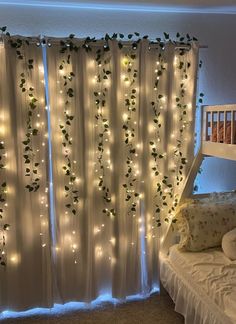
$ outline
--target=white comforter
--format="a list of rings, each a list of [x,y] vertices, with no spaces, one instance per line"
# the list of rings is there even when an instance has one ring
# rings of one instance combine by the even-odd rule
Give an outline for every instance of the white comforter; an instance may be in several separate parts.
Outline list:
[[[201,307],[199,306],[201,320],[199,323],[208,323],[203,319],[207,317],[208,310],[205,304],[209,304],[209,312],[216,313],[216,309],[219,308],[219,315],[213,314],[219,317],[219,321],[213,321],[216,323],[236,323],[236,261],[230,261],[220,249],[211,249],[204,252],[180,252],[175,245],[170,250],[169,258],[165,260],[167,261],[178,277],[184,279],[186,285],[193,288],[192,291],[199,295],[199,301],[204,305]],[[191,304],[191,291],[188,295],[188,286],[184,293],[186,300],[186,302]],[[168,287],[168,279],[162,271],[169,271],[162,266],[161,273]],[[175,279],[171,284],[177,283],[179,292],[182,288],[180,279],[179,281]],[[191,306],[193,309],[196,305],[196,297]],[[171,279],[171,273],[169,279]]]

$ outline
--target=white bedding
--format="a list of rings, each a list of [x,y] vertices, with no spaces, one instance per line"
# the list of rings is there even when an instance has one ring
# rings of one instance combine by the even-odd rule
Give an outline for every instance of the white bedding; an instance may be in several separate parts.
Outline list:
[[[161,277],[164,287],[168,290],[176,305],[176,310],[184,315],[187,324],[220,324],[236,323],[236,261],[230,261],[220,249],[212,249],[201,252],[180,252],[176,245],[170,248],[170,254],[168,258],[161,258]]]

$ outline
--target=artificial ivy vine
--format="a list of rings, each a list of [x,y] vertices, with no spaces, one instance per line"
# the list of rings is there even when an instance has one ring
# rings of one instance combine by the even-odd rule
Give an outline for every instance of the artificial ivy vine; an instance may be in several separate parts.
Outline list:
[[[189,125],[188,114],[188,105],[185,100],[186,88],[186,83],[189,77],[188,72],[192,64],[185,59],[186,50],[181,48],[178,52],[176,63],[176,68],[179,70],[181,83],[178,92],[179,92],[175,99],[175,102],[178,113],[179,118],[178,123],[179,121],[180,126],[178,130],[178,134],[176,134],[176,143],[174,151],[174,156],[173,160],[175,161],[175,167],[174,171],[175,175],[174,184],[172,188],[172,197],[173,195],[173,189],[180,186],[184,179],[184,169],[187,163],[187,158],[185,157],[183,152],[184,134],[186,130]],[[174,198],[174,202],[171,207],[168,211],[168,216],[167,221],[171,221],[171,219],[174,224],[177,220],[171,216],[174,213],[179,201],[179,195],[175,193]]]
[[[96,88],[94,92],[93,91],[95,106],[95,121],[96,127],[95,129],[97,142],[97,146],[96,171],[98,179],[98,189],[102,192],[102,196],[105,207],[103,210],[103,213],[108,216],[115,216],[115,209],[111,207],[112,200],[111,197],[111,191],[109,187],[107,174],[109,173],[110,168],[109,157],[105,160],[104,154],[108,151],[110,155],[109,147],[110,145],[110,122],[108,116],[106,116],[107,104],[108,83],[111,81],[111,74],[110,63],[111,59],[110,55],[105,55],[109,50],[109,45],[105,44],[104,48],[96,50],[96,57],[95,59],[96,69],[95,86]]]
[[[7,182],[4,180],[2,180],[5,176],[6,158],[6,153],[5,144],[3,140],[1,138],[0,143],[0,180],[1,178],[0,187],[0,238],[0,264],[3,266],[7,265],[6,264],[7,258],[5,250],[6,239],[5,235],[5,231],[9,229],[9,224],[6,224],[4,218],[7,205]],[[1,27],[0,30],[3,34],[6,30],[6,27]]]
[[[66,200],[65,207],[67,211],[74,215],[78,215],[79,194],[77,182],[78,176],[77,178],[78,168],[77,161],[73,161],[72,156],[72,152],[73,140],[71,136],[71,129],[73,125],[74,121],[74,115],[72,114],[71,107],[73,106],[74,96],[74,79],[76,76],[72,70],[71,61],[71,52],[78,52],[78,47],[74,44],[73,39],[74,35],[70,35],[70,37],[65,41],[60,41],[60,53],[67,53],[66,59],[62,59],[60,63],[58,68],[60,76],[60,85],[62,86],[61,91],[63,94],[64,101],[63,114],[64,121],[60,123],[59,127],[61,131],[62,137],[62,141],[64,162],[62,168],[65,177],[64,194]]]
[[[38,140],[38,144],[41,135],[39,122],[34,124],[35,120],[40,117],[40,110],[38,106],[38,100],[34,93],[35,90],[33,86],[29,86],[29,80],[32,74],[34,67],[34,60],[31,58],[27,60],[22,50],[22,46],[29,46],[30,42],[30,39],[11,38],[10,34],[7,33],[9,45],[15,50],[17,59],[23,62],[23,70],[20,74],[20,81],[19,86],[20,90],[25,97],[26,94],[27,102],[26,107],[27,115],[25,129],[25,137],[22,143],[24,147],[23,151],[24,151],[23,155],[25,167],[25,175],[29,180],[25,187],[29,192],[35,192],[39,189],[40,185],[40,166],[41,162],[39,156],[40,148],[39,144],[35,145]]]
[[[162,139],[160,133],[162,123],[160,122],[164,95],[160,93],[159,84],[160,86],[160,80],[166,71],[165,64],[163,57],[163,44],[159,44],[159,51],[157,63],[157,67],[155,70],[155,79],[153,88],[155,93],[156,93],[154,101],[151,102],[151,106],[153,113],[153,123],[155,131],[154,139],[150,143],[151,155],[155,163],[152,168],[156,181],[156,193],[155,198],[156,202],[155,209],[157,226],[161,226],[161,218],[160,218],[162,211],[165,211],[165,221],[174,223],[177,221],[173,216],[179,201],[179,195],[174,192],[177,187],[181,184],[184,179],[184,168],[187,163],[187,159],[183,154],[184,133],[189,124],[187,113],[188,106],[185,101],[186,85],[185,83],[188,81],[188,71],[191,65],[191,63],[185,60],[186,49],[180,49],[176,57],[179,60],[175,62],[176,67],[175,68],[180,71],[180,79],[182,80],[180,84],[179,91],[175,99],[176,109],[178,113],[179,119],[178,121],[180,125],[178,132],[174,137],[176,142],[172,159],[175,163],[175,167],[172,171],[175,177],[173,182],[170,176],[161,174],[159,160],[165,158],[165,153],[161,151],[161,145]],[[202,92],[199,96],[203,97]]]
[[[136,106],[137,93],[136,84],[138,76],[138,71],[135,67],[136,55],[134,51],[129,51],[131,52],[126,53],[123,60],[123,63],[125,67],[125,72],[123,80],[125,88],[127,85],[124,101],[125,112],[123,116],[124,122],[123,121],[124,141],[126,149],[126,171],[125,176],[127,180],[123,185],[125,192],[125,200],[128,204],[128,209],[127,213],[128,215],[132,214],[135,215],[136,210],[138,202],[140,198],[140,193],[135,190],[139,172],[138,168],[137,153],[137,147],[134,142],[137,141],[137,104]],[[134,50],[134,44],[133,47]]]
[[[8,182],[4,181],[0,183],[0,219],[1,223],[0,228],[0,263],[3,267],[4,266],[6,265],[7,257],[5,250],[6,240],[6,231],[9,230],[10,225],[6,223],[4,219],[7,206],[7,183]],[[6,161],[5,162],[6,157],[5,146],[4,141],[0,141],[0,176],[1,180],[5,177],[5,173]]]
[[[160,44],[157,49],[157,56],[156,67],[154,71],[155,75],[153,88],[154,92],[154,101],[151,101],[151,107],[153,115],[154,139],[149,142],[150,146],[151,155],[154,162],[152,169],[154,176],[156,179],[156,193],[154,198],[156,202],[155,206],[155,210],[157,226],[161,226],[161,221],[160,217],[161,211],[167,207],[168,205],[167,201],[169,197],[173,198],[172,192],[173,186],[167,175],[163,175],[160,168],[160,160],[165,159],[166,153],[161,149],[162,143],[161,129],[163,126],[161,122],[162,112],[164,111],[163,106],[166,99],[164,95],[160,93],[160,83],[161,79],[166,72],[166,65],[164,60],[163,55],[164,44]],[[167,217],[165,220],[167,221]]]

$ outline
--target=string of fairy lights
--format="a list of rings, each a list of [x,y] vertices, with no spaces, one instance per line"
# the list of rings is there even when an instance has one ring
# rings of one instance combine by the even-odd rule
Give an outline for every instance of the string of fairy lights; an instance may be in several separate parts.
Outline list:
[[[1,123],[0,132],[0,187],[0,265],[5,267],[7,263],[7,259],[6,242],[7,232],[10,228],[10,226],[7,222],[8,194],[8,184],[6,171],[7,167],[7,154],[5,138],[6,136],[5,120],[5,116],[4,111],[1,111],[0,118],[0,125]],[[0,30],[4,33],[4,27]]]
[[[174,120],[175,128],[172,132],[170,138],[170,151],[167,155],[172,156],[171,162],[169,162],[169,168],[174,178],[172,181],[171,193],[170,197],[172,200],[168,205],[170,206],[168,212],[168,221],[174,223],[176,222],[175,215],[175,210],[178,204],[180,191],[180,187],[183,182],[185,178],[184,171],[185,173],[185,167],[187,163],[187,158],[185,157],[186,151],[184,147],[184,143],[187,143],[190,139],[186,137],[187,128],[190,124],[192,120],[192,107],[191,103],[186,103],[186,93],[189,76],[189,70],[192,64],[188,61],[187,52],[181,49],[177,51],[176,56],[175,54],[173,65],[175,69],[175,74],[179,73],[179,78],[178,87],[176,91],[176,96],[174,99],[174,103],[172,103],[172,108],[174,112]]]
[[[141,193],[139,193],[137,189],[140,178],[139,156],[138,153],[141,145],[138,141],[138,111],[137,107],[138,85],[138,71],[135,65],[137,57],[134,49],[127,52],[124,56],[122,60],[123,69],[123,73],[121,77],[124,87],[124,96],[123,100],[124,104],[123,123],[122,128],[123,128],[126,159],[125,178],[126,180],[123,184],[125,192],[125,200],[127,203],[127,215],[129,216],[136,217],[137,213],[138,205],[141,198]]]
[[[155,210],[157,226],[159,227],[161,224],[161,220],[160,215],[163,208],[166,204],[166,197],[163,186],[166,184],[168,177],[163,175],[161,168],[160,160],[164,159],[167,153],[163,151],[162,144],[163,139],[161,133],[163,126],[162,122],[164,119],[163,115],[166,107],[166,97],[161,93],[159,88],[161,83],[161,78],[165,75],[166,71],[166,66],[165,61],[163,57],[163,47],[159,46],[157,54],[157,60],[155,61],[154,78],[154,83],[153,87],[154,93],[154,99],[151,103],[151,107],[153,115],[153,121],[152,125],[150,129],[150,135],[151,141],[149,142],[150,146],[150,151],[152,159],[154,162],[151,166],[153,176],[156,180],[156,191],[154,199],[155,199]],[[154,129],[154,134],[155,135],[151,136],[153,132]]]
[[[30,193],[36,194],[38,198],[38,212],[40,227],[40,233],[39,231],[41,245],[43,248],[47,246],[48,242],[48,202],[49,190],[46,178],[45,178],[48,135],[47,130],[47,124],[45,121],[45,112],[46,108],[44,95],[39,98],[35,95],[40,93],[40,89],[35,89],[33,75],[39,76],[42,90],[44,89],[44,68],[42,64],[36,65],[33,58],[27,58],[27,52],[24,47],[30,45],[31,38],[25,38],[24,40],[7,35],[6,42],[8,42],[13,51],[15,51],[18,62],[17,64],[22,71],[19,76],[19,88],[22,95],[22,100],[23,108],[25,105],[25,125],[21,125],[24,127],[24,136],[21,142],[22,146],[23,164],[25,169],[23,182],[25,185],[25,189]],[[19,260],[18,254],[14,254],[10,259],[16,265]],[[7,229],[9,229],[11,225],[7,225]]]
[[[5,216],[8,205],[7,200],[7,188],[8,188],[6,180],[6,176],[5,172],[7,155],[5,148],[5,144],[4,139],[3,141],[1,137],[0,144],[0,178],[4,181],[0,183],[0,225],[1,223],[0,230],[0,264],[4,266],[6,265],[7,259],[6,251],[5,247],[6,243],[6,231],[9,230],[9,224],[5,223]],[[2,137],[5,134],[1,134]]]
[[[95,65],[96,63],[96,74],[93,80],[93,92],[95,108],[95,113],[94,117],[95,123],[95,136],[97,140],[95,168],[95,175],[99,191],[101,192],[104,206],[103,213],[109,217],[115,216],[115,210],[113,206],[112,195],[108,181],[113,167],[110,156],[110,147],[112,138],[107,104],[107,96],[111,82],[111,77],[112,75],[110,63],[111,59],[111,55],[105,55],[108,51],[109,45],[107,44],[101,48],[96,50]]]
[[[32,191],[36,192],[39,189],[40,185],[39,171],[41,163],[44,163],[44,160],[40,162],[39,154],[40,148],[36,146],[37,141],[37,137],[39,136],[40,121],[37,121],[34,125],[33,120],[35,119],[35,115],[40,117],[38,106],[38,100],[34,93],[35,88],[27,83],[30,77],[30,71],[34,69],[34,60],[30,58],[27,60],[21,49],[25,42],[29,45],[28,41],[23,42],[23,40],[18,38],[14,39],[9,38],[9,42],[11,47],[15,49],[18,60],[22,61],[24,65],[22,73],[20,73],[20,80],[19,87],[22,93],[27,95],[27,104],[25,137],[22,142],[24,146],[24,155],[23,153],[25,168],[25,176],[27,180],[26,188],[31,192]],[[44,141],[41,145],[45,145]]]
[[[63,113],[63,117],[58,119],[61,136],[61,142],[63,161],[61,171],[64,181],[63,180],[64,211],[65,223],[68,223],[69,217],[79,217],[79,205],[80,201],[79,190],[79,186],[80,182],[78,161],[74,157],[74,150],[80,149],[75,146],[74,138],[72,136],[75,125],[74,106],[75,102],[74,79],[77,77],[72,67],[71,56],[73,51],[77,52],[77,47],[73,42],[73,36],[71,36],[67,42],[61,42],[60,47],[60,52],[62,56],[62,59],[59,64],[58,69],[58,78],[57,82],[59,86],[59,98],[61,98]],[[72,257],[76,265],[78,261],[78,246],[76,229],[72,229],[67,237],[70,251],[72,252]],[[60,249],[60,245],[55,246],[57,253]]]
[[[180,82],[177,82],[178,88],[172,106],[175,130],[171,132],[167,152],[161,151],[163,138],[160,134],[160,130],[163,125],[161,121],[164,117],[162,115],[166,109],[165,105],[166,101],[165,95],[160,93],[159,87],[161,78],[167,73],[166,64],[163,58],[163,47],[160,45],[158,59],[156,62],[157,67],[154,71],[155,73],[153,89],[156,94],[155,99],[151,104],[153,115],[154,138],[150,142],[151,153],[152,157],[155,162],[151,167],[153,172],[153,177],[156,178],[156,202],[155,207],[157,227],[161,226],[161,215],[165,214],[165,221],[168,223],[174,223],[177,221],[174,217],[176,208],[178,204],[179,196],[181,191],[178,188],[185,178],[184,171],[187,161],[183,151],[184,147],[184,143],[187,143],[189,139],[185,135],[188,125],[190,125],[192,118],[191,114],[192,110],[191,103],[186,103],[185,97],[189,75],[188,74],[191,64],[186,57],[186,51],[180,50],[178,54],[176,53],[173,63],[175,78],[176,80],[180,79]],[[168,156],[168,169],[165,176],[160,169],[160,159],[164,159]],[[181,73],[178,78],[177,73]]]
[[[58,129],[61,141],[61,174],[63,178],[63,199],[64,205],[63,216],[66,220],[71,217],[78,218],[81,200],[79,186],[80,180],[79,171],[80,167],[78,161],[74,158],[75,154],[81,148],[75,147],[74,131],[78,115],[75,110],[77,94],[75,79],[81,77],[75,73],[72,62],[74,56],[83,51],[94,55],[94,69],[95,73],[92,86],[94,119],[93,123],[96,141],[94,168],[94,173],[97,190],[102,202],[102,213],[104,217],[119,217],[114,206],[114,195],[111,191],[111,180],[115,165],[112,159],[110,150],[113,144],[113,130],[111,124],[109,98],[111,91],[113,78],[112,69],[112,54],[110,50],[108,41],[117,41],[118,47],[122,52],[120,63],[122,90],[121,94],[122,134],[122,149],[125,157],[122,189],[124,193],[124,203],[126,207],[126,216],[134,218],[141,233],[143,229],[143,223],[140,214],[140,205],[145,193],[141,192],[143,180],[140,164],[142,154],[143,144],[139,134],[139,88],[140,84],[139,59],[138,53],[140,38],[134,40],[132,44],[124,47],[121,39],[125,36],[121,34],[106,35],[102,45],[93,52],[91,43],[95,43],[96,39],[88,38],[78,43],[72,34],[65,40],[61,40],[59,48],[59,61],[56,81],[61,112],[58,121]],[[152,160],[150,169],[155,185],[155,194],[152,201],[155,206],[155,218],[158,228],[162,222],[161,215],[165,214],[165,222],[174,222],[174,212],[178,202],[178,193],[176,189],[183,181],[185,176],[184,169],[188,162],[184,154],[184,148],[186,144],[186,132],[191,121],[192,106],[186,102],[185,97],[189,79],[188,73],[191,65],[187,60],[183,51],[176,52],[173,67],[181,72],[179,78],[175,77],[179,86],[173,106],[175,123],[179,127],[170,135],[169,148],[165,150],[163,131],[165,116],[168,106],[168,100],[161,84],[165,79],[168,69],[165,59],[165,43],[168,39],[163,40],[157,39],[155,67],[153,69],[154,78],[153,91],[153,99],[150,103],[152,114],[152,123],[149,134],[150,156]],[[32,73],[38,73],[42,83],[44,83],[44,67],[40,66],[36,69],[34,59],[26,57],[24,47],[30,45],[30,39],[13,38],[7,34],[9,45],[15,50],[16,58],[22,62],[22,71],[19,76],[19,88],[26,101],[25,111],[26,115],[24,138],[22,139],[23,151],[22,157],[25,167],[26,188],[29,195],[38,193],[41,206],[39,213],[41,227],[40,232],[42,248],[47,245],[48,218],[49,202],[48,204],[49,185],[40,188],[47,157],[47,148],[48,134],[45,129],[47,125],[42,109],[43,104],[46,109],[44,99],[38,98],[38,91],[32,83]],[[74,263],[78,264],[78,232],[76,228],[69,227],[69,247],[73,256]],[[0,230],[0,261],[2,265],[6,265],[6,238],[5,233],[11,226],[3,221]],[[4,219],[5,211],[7,207],[7,181],[0,183],[0,220]],[[6,150],[4,141],[0,141],[0,174],[5,168]],[[95,246],[95,255],[101,257],[103,253],[103,246]],[[102,221],[101,226],[96,226],[94,234],[104,229],[106,223]],[[127,35],[129,40],[140,35],[136,33]],[[109,241],[114,247],[116,238],[112,236]],[[155,238],[155,229],[152,225],[151,237]],[[109,258],[114,264],[114,257],[110,254]],[[187,39],[187,44],[191,45],[192,39]],[[168,161],[168,168],[162,167]],[[136,245],[133,239],[129,244]],[[56,250],[60,251],[60,246],[56,246]]]

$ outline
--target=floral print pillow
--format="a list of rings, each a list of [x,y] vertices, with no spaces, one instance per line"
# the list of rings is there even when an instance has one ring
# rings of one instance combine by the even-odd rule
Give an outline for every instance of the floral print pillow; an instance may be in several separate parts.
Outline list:
[[[221,203],[210,203],[206,204],[186,203],[181,206],[176,216],[178,229],[180,236],[179,248],[189,251],[199,251],[213,247],[220,246],[224,234],[236,227],[236,203],[229,200]]]

